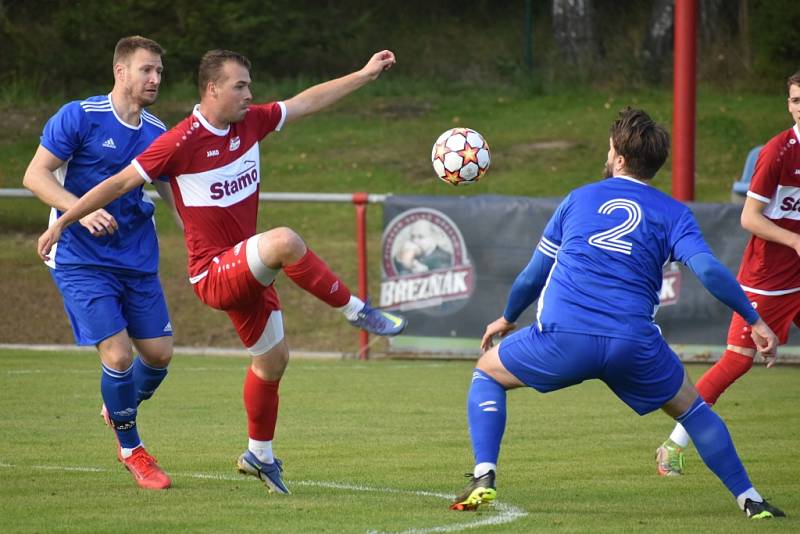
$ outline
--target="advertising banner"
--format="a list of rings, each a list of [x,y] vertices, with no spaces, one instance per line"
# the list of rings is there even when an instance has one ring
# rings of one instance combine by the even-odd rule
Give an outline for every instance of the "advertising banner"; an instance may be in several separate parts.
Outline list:
[[[406,332],[393,343],[395,349],[451,353],[475,352],[486,325],[502,314],[511,284],[530,259],[544,226],[562,199],[550,199],[486,195],[471,197],[434,197],[388,196],[383,208],[384,226],[382,241],[380,306],[406,315],[409,322]],[[724,345],[730,314],[728,308],[712,297],[689,270],[677,263],[665,267],[661,295],[661,303],[656,320],[669,343],[676,344]],[[690,204],[710,246],[720,260],[736,274],[740,257],[748,236],[739,225],[741,206],[730,204],[697,204]],[[535,303],[518,319],[521,326],[535,321]]]

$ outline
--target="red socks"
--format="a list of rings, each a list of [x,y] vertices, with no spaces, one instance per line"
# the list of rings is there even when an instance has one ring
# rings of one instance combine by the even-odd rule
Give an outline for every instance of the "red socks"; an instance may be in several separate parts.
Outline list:
[[[300,260],[283,268],[284,273],[296,284],[306,291],[333,307],[340,307],[345,305],[349,302],[351,294],[347,287],[314,252],[308,249],[306,253]]]
[[[252,368],[248,368],[244,384],[243,397],[248,420],[248,433],[250,438],[261,441],[271,441],[274,436],[277,418],[279,401],[278,389],[279,381],[272,382],[261,379],[253,372]]]
[[[749,357],[730,350],[726,350],[721,359],[713,366],[703,374],[696,384],[696,388],[703,400],[712,406],[724,391],[740,377],[749,371],[753,364],[753,357]]]

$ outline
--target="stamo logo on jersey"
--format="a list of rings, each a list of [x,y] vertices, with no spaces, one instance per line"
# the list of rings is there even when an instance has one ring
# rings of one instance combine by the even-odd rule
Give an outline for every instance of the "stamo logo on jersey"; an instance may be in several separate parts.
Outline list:
[[[207,158],[220,156],[219,155],[220,153],[218,149],[214,149],[212,150],[208,150],[207,153]]]
[[[226,180],[223,182],[216,182],[210,185],[210,198],[214,200],[218,200],[230,195],[234,195],[247,187],[258,183],[258,169],[255,161],[247,159],[244,163],[244,168],[236,178],[232,180]]]
[[[107,140],[102,143],[102,146],[106,148],[116,149],[116,146],[114,140],[110,136]]]
[[[455,312],[460,306],[441,307],[444,303],[462,301],[462,306],[474,290],[475,273],[469,258],[463,237],[456,224],[445,213],[429,208],[415,208],[399,214],[387,225],[382,238],[382,275],[380,307],[392,310],[402,310],[436,308],[439,314]]]
[[[782,199],[781,206],[780,206],[782,211],[796,211],[800,212],[800,199],[796,199],[790,196],[788,196]]]
[[[238,149],[239,148],[241,143],[240,138],[239,136],[236,136],[232,138],[231,137],[229,149],[230,151],[234,151]]]

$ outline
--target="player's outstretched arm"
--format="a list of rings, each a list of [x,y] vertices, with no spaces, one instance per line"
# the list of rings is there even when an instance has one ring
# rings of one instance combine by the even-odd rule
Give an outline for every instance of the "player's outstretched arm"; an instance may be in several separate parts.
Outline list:
[[[142,185],[145,181],[133,165],[129,165],[119,173],[101,182],[89,191],[56,220],[39,238],[36,251],[43,260],[49,260],[48,254],[59,238],[64,228],[84,216],[102,207],[136,187]]]
[[[46,204],[63,212],[67,211],[79,198],[70,192],[56,179],[54,172],[63,165],[64,161],[57,157],[46,148],[40,145],[26,170],[23,180],[23,186],[30,190],[36,197]],[[114,217],[104,209],[100,208],[80,219],[80,223],[90,231],[95,237],[113,233],[117,228],[117,223]]]
[[[342,77],[313,86],[305,90],[284,102],[286,109],[286,123],[314,113],[336,102],[369,82],[378,78],[383,71],[392,67],[396,61],[394,53],[388,50],[384,50],[373,55],[362,69]]]

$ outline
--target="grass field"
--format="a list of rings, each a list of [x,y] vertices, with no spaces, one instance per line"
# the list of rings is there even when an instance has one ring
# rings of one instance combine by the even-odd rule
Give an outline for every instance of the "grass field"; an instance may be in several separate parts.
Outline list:
[[[246,442],[241,386],[246,358],[176,356],[168,378],[154,398],[142,406],[138,423],[147,445],[173,477],[174,488],[160,493],[138,490],[114,456],[114,439],[99,417],[98,366],[94,354],[1,351],[0,366],[0,532],[456,532],[478,527],[486,532],[701,532],[798,531],[800,465],[796,453],[800,430],[800,407],[795,399],[800,368],[755,369],[725,395],[718,406],[758,489],[790,515],[787,521],[750,525],[720,483],[703,467],[694,450],[687,454],[687,475],[674,480],[656,477],[651,453],[672,428],[668,418],[659,413],[640,418],[618,401],[601,383],[593,382],[549,395],[520,390],[509,395],[509,422],[500,464],[498,506],[478,514],[447,511],[448,497],[463,487],[471,459],[463,408],[472,365],[468,362],[293,360],[282,384],[275,452],[284,460],[291,496],[270,496],[259,482],[236,474],[233,463]],[[688,371],[695,379],[705,368],[693,365]]]

